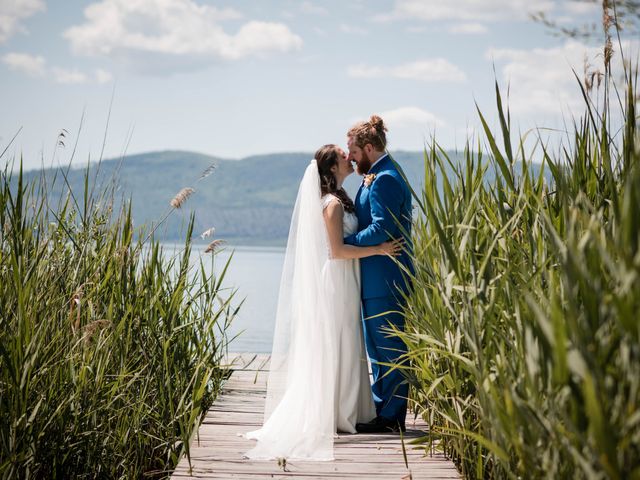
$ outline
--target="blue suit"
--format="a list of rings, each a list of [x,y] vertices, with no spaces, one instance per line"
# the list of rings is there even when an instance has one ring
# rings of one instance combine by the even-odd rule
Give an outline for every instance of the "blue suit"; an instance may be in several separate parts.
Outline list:
[[[372,365],[373,381],[372,388],[377,414],[386,418],[399,421],[404,424],[407,407],[408,386],[398,369],[387,375],[389,367],[378,364],[394,362],[407,349],[401,339],[380,330],[391,325],[400,330],[404,330],[404,319],[398,311],[402,309],[402,299],[398,292],[407,292],[410,287],[401,267],[392,259],[386,256],[377,255],[360,259],[363,327],[367,352]],[[377,245],[390,239],[404,236],[407,248],[396,260],[408,270],[413,271],[410,254],[411,248],[411,191],[390,155],[384,155],[368,172],[376,176],[369,186],[361,185],[354,202],[359,225],[358,232],[345,238],[345,243],[358,246],[368,246]],[[397,311],[377,317],[376,316],[388,311]]]

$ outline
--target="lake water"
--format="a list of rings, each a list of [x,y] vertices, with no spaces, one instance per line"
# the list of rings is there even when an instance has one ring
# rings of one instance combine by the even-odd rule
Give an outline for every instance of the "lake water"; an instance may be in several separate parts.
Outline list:
[[[271,351],[280,280],[285,253],[284,247],[230,246],[226,245],[213,258],[213,270],[219,275],[233,252],[233,256],[223,282],[223,288],[237,288],[233,305],[238,305],[243,298],[244,302],[228,333],[230,338],[238,334],[229,346],[229,350],[235,352],[248,352],[267,353]],[[199,265],[199,257],[203,257],[205,268],[212,264],[211,254],[204,254],[205,245],[192,245],[191,265]],[[165,252],[170,255],[181,249],[181,246],[164,245]],[[224,295],[225,299],[230,292],[226,291]]]

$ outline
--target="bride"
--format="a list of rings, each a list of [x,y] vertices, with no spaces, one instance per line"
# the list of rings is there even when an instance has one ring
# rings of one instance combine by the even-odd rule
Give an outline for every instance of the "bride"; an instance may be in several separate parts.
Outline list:
[[[293,213],[280,287],[263,425],[259,430],[247,433],[245,437],[257,440],[257,445],[244,455],[253,459],[333,460],[333,439],[336,431],[356,433],[355,423],[367,422],[376,416],[370,385],[360,317],[360,285],[359,264],[354,259],[375,255],[397,255],[403,246],[397,241],[389,241],[377,246],[359,247],[343,244],[343,237],[358,231],[358,225],[353,203],[342,187],[343,181],[355,170],[344,151],[335,145],[325,145],[318,150],[306,170],[300,185]]]

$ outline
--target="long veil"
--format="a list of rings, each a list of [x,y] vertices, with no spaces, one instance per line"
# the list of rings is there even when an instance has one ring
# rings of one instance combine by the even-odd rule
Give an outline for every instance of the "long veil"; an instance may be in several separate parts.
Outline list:
[[[333,438],[336,426],[334,412],[337,345],[336,328],[330,306],[330,286],[325,272],[329,258],[329,245],[323,217],[320,182],[316,161],[312,160],[306,170],[300,185],[292,217],[280,286],[263,424],[260,429],[245,435],[258,440],[257,446],[245,454],[248,458],[267,459],[282,457],[294,459],[331,460],[333,456]]]

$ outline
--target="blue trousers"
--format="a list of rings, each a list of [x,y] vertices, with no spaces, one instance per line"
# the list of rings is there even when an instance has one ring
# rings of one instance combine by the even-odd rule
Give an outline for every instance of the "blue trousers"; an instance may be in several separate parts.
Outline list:
[[[363,299],[362,308],[364,337],[368,356],[370,360],[373,376],[372,391],[377,415],[390,419],[399,421],[404,425],[407,408],[408,384],[398,369],[388,373],[391,367],[379,363],[391,363],[396,361],[398,357],[407,351],[406,346],[402,340],[382,330],[392,324],[400,330],[404,331],[404,317],[396,311],[401,309],[397,299],[393,297],[380,297],[378,298]],[[388,311],[394,311],[374,318],[370,318]]]

